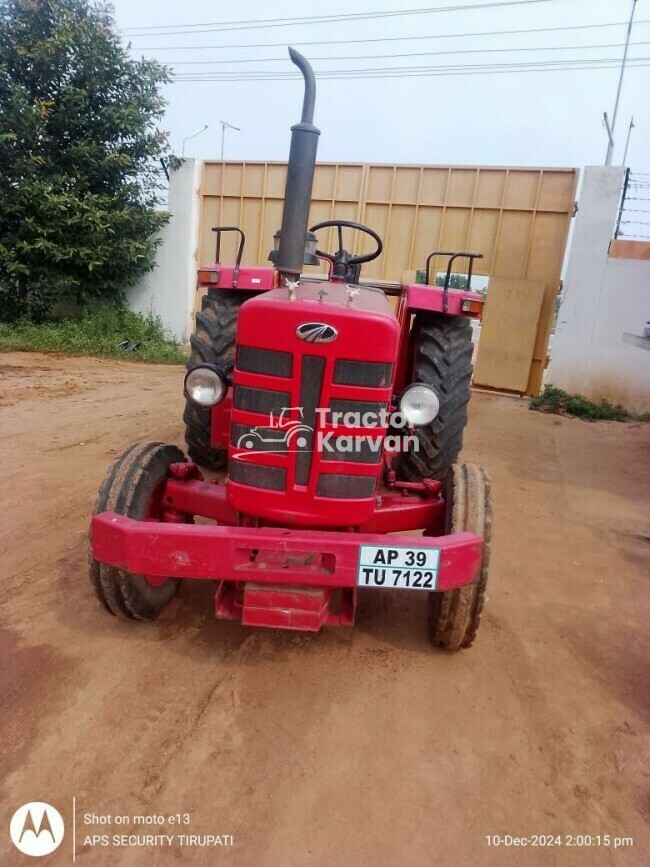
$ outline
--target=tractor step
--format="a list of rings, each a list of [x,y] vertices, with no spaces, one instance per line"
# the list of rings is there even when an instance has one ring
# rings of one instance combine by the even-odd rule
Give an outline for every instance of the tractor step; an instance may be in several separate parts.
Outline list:
[[[331,589],[272,584],[266,585],[249,582],[242,585],[236,585],[229,582],[220,582],[215,599],[216,617],[224,619],[241,619],[243,625],[305,631],[319,631],[328,621]]]
[[[280,585],[265,585],[246,583],[244,590],[244,602],[242,612],[242,624],[247,625],[311,631],[319,631],[325,623],[328,617],[330,590],[326,588],[292,587]]]

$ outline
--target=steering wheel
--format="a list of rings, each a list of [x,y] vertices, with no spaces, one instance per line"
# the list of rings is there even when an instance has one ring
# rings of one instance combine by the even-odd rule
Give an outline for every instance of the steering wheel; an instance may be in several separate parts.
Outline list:
[[[310,232],[316,232],[322,228],[336,227],[338,231],[338,239],[339,249],[334,255],[317,249],[316,254],[330,262],[333,266],[332,279],[345,280],[348,276],[349,269],[374,260],[382,253],[383,244],[378,234],[368,227],[357,222],[342,220],[330,220],[318,223],[310,228]],[[358,230],[372,237],[376,244],[375,250],[363,255],[352,255],[343,248],[343,227]],[[358,267],[352,274],[358,275]]]

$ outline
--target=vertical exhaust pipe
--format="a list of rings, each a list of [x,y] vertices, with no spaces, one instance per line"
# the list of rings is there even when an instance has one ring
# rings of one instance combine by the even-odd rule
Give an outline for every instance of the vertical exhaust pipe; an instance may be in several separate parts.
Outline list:
[[[313,70],[306,58],[293,48],[289,48],[289,54],[292,61],[302,72],[305,84],[301,121],[290,129],[292,133],[285,190],[282,221],[278,247],[270,257],[281,276],[281,282],[298,280],[304,264],[319,264],[315,254],[306,254],[305,246],[317,148],[320,131],[313,123],[316,88]]]

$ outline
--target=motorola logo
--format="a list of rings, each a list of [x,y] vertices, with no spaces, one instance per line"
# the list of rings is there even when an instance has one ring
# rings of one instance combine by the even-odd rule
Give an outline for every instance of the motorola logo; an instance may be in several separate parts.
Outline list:
[[[64,821],[58,810],[46,802],[29,802],[18,808],[13,815],[10,824],[10,832],[11,840],[19,851],[28,856],[41,857],[49,854],[57,849],[64,837]]]

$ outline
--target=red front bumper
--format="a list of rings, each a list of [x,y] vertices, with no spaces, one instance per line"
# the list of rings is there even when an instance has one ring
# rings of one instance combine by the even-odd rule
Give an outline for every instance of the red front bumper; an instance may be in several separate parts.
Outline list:
[[[92,517],[92,554],[95,559],[131,573],[154,577],[170,577],[319,587],[356,588],[360,545],[414,546],[441,550],[436,590],[443,591],[469,583],[477,577],[480,565],[483,542],[476,534],[466,532],[437,537],[419,537],[391,534],[361,533],[143,522],[107,512]]]
[[[169,479],[162,496],[167,509],[161,522],[142,521],[107,512],[92,517],[92,556],[98,561],[135,575],[144,575],[154,587],[168,578],[191,578],[217,581],[216,616],[240,619],[248,625],[317,630],[326,623],[353,624],[356,604],[361,545],[439,550],[435,590],[440,592],[472,582],[479,574],[484,541],[477,534],[466,532],[445,535],[404,535],[419,529],[434,534],[443,526],[445,504],[442,498],[389,493],[378,499],[373,517],[358,532],[235,526],[238,517],[228,504],[224,486],[191,479]],[[212,525],[183,523],[184,515],[202,516],[218,523]]]

